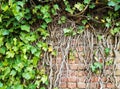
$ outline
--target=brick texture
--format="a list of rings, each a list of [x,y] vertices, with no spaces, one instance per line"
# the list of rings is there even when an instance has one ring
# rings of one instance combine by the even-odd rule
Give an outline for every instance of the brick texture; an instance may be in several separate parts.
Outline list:
[[[111,76],[107,76],[113,72],[113,66],[105,66],[105,71],[103,71],[104,75],[105,76],[101,76],[98,74],[93,74],[91,73],[86,69],[89,68],[85,66],[83,62],[84,59],[83,58],[82,53],[80,53],[79,57],[82,56],[80,57],[82,58],[78,58],[78,54],[74,55],[76,56],[74,60],[69,60],[69,59],[67,60],[68,64],[66,68],[66,65],[63,69],[62,72],[62,76],[60,77],[59,88],[60,89],[101,89],[102,86],[102,88],[103,89],[116,89],[115,85],[112,81],[111,78],[112,80]],[[120,63],[117,63],[116,65],[116,69],[114,73],[116,77],[116,81],[119,83],[120,83]],[[53,59],[53,64],[57,64],[57,69],[60,69],[60,67],[62,60],[61,55],[59,55],[54,61]],[[81,52],[83,49],[84,48],[78,47],[78,51]],[[118,84],[117,88],[118,87],[120,87],[120,84]],[[69,70],[66,71],[67,67],[68,67]],[[89,64],[89,61],[88,62]],[[101,84],[102,82],[102,85]]]

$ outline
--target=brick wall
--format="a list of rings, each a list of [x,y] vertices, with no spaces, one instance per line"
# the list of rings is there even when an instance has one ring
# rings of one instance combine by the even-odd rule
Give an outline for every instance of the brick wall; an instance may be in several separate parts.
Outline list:
[[[64,35],[63,32],[63,28],[73,27],[74,29],[75,25],[75,23],[73,23],[73,21],[62,25],[59,28],[58,24],[56,27],[51,25],[50,26],[51,29],[53,33],[53,29],[54,31],[53,35],[51,32],[51,37],[53,38],[48,39],[49,43],[54,47],[54,49],[58,51],[58,53],[57,57],[52,57],[52,65],[50,62],[50,67],[48,67],[53,69],[51,70],[50,68],[50,75],[49,79],[51,80],[50,83],[52,88],[48,88],[50,89],[54,89],[56,87],[58,87],[60,89],[120,89],[120,44],[119,46],[120,40],[120,35],[115,37],[117,37],[117,40],[115,41],[116,38],[112,36],[110,36],[104,35],[103,32],[98,32],[95,34],[89,31],[89,29],[85,30],[82,35],[76,35],[73,37],[69,37]],[[94,54],[95,50],[97,52],[95,56],[97,57],[99,62],[101,62],[101,58],[104,66],[100,73],[96,74],[91,72],[90,68],[91,64],[95,62],[96,61],[94,58]],[[69,56],[69,50],[74,50],[77,52],[74,54],[75,58],[71,59],[67,56]],[[111,48],[110,55],[106,57],[104,50],[106,48]],[[105,65],[106,61],[111,60],[109,59],[113,59],[113,64],[111,65]],[[97,36],[100,34],[103,34],[101,40],[100,39],[99,41]],[[117,54],[114,53],[114,50],[117,50]],[[117,42],[117,46],[116,44]]]
[[[105,66],[103,70],[102,74],[96,74],[91,72],[91,70],[86,69],[91,65],[86,66],[84,62],[85,59],[84,58],[82,54],[83,48],[80,47],[79,50],[79,58],[77,53],[75,56],[75,59],[71,60],[72,59],[68,59],[64,62],[67,63],[63,65],[65,65],[62,69],[62,70],[61,74],[59,78],[59,82],[58,85],[59,89],[120,89],[120,63],[118,62],[114,65],[116,66],[111,65],[109,66]],[[55,61],[54,59],[54,61],[55,66],[56,64],[58,71],[60,67],[62,62],[62,59],[61,52],[59,56],[58,55]],[[119,57],[120,59],[120,56]]]

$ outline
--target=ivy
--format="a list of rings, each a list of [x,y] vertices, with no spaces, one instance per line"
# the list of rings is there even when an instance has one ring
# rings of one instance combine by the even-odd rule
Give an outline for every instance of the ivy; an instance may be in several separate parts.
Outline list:
[[[52,56],[56,56],[57,54],[56,49],[55,51],[51,45],[50,47],[46,41],[46,40],[50,35],[48,30],[47,29],[48,24],[52,22],[53,20],[52,18],[59,15],[59,11],[62,12],[66,12],[57,20],[58,25],[61,25],[67,22],[67,18],[74,19],[72,20],[77,19],[74,17],[80,17],[81,18],[80,22],[76,22],[78,25],[77,30],[76,32],[74,28],[71,27],[62,29],[65,36],[75,36],[76,34],[80,34],[85,31],[84,30],[84,29],[89,27],[88,23],[92,19],[96,21],[100,18],[94,19],[94,16],[88,11],[96,10],[97,4],[101,3],[106,6],[110,8],[114,8],[114,10],[109,9],[106,13],[101,19],[100,21],[106,28],[110,29],[110,34],[114,35],[120,32],[120,23],[118,19],[119,17],[120,1],[118,0],[114,0],[106,1],[103,0],[99,2],[95,2],[91,0],[76,1],[75,3],[71,3],[70,0],[62,0],[63,5],[62,5],[56,1],[57,2],[53,2],[50,0],[46,0],[42,2],[41,0],[32,0],[33,2],[32,4],[30,0],[1,0],[0,3],[0,60],[1,58],[0,65],[0,89],[46,89],[46,87],[49,83],[48,77],[45,73],[45,69],[41,69],[41,70],[37,68],[38,64],[38,62],[42,60],[41,56],[43,53],[48,51]],[[96,62],[91,65],[91,70],[96,73],[97,71],[102,69],[103,66],[100,62]],[[110,52],[110,48],[106,48],[104,51],[106,56],[108,56]],[[74,59],[74,53],[70,51],[70,55],[71,59]],[[98,35],[98,40],[102,40],[102,35]],[[113,61],[109,61],[105,63],[108,65],[113,63],[111,62]],[[68,17],[66,16],[69,15]]]

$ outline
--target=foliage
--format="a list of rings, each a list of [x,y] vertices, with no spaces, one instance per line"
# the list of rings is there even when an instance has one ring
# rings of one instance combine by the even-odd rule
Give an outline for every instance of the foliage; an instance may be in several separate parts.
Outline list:
[[[97,20],[91,17],[93,17],[89,11],[93,11],[101,2],[104,6],[106,6],[110,8],[114,8],[114,10],[109,9],[106,13],[102,18],[101,21],[104,25],[106,27],[111,30],[110,31],[110,32],[113,36],[119,32],[120,32],[120,23],[118,19],[119,17],[120,1],[118,0],[102,0],[99,2],[95,2],[91,0],[87,0],[79,1],[79,0],[75,3],[71,3],[70,0],[62,0],[63,4],[65,4],[61,8],[61,4],[56,1],[56,2],[49,0],[32,0],[34,2],[32,3],[31,4],[31,0],[2,0],[0,2],[0,60],[1,58],[0,67],[0,89],[37,89],[35,88],[41,89],[45,89],[48,84],[48,78],[46,74],[45,73],[45,69],[38,69],[38,63],[41,59],[42,60],[41,56],[44,52],[48,51],[50,53],[55,56],[57,54],[55,50],[50,46],[49,47],[46,41],[47,37],[49,37],[49,33],[47,29],[47,25],[51,22],[52,22],[52,17],[58,15],[58,11],[62,11],[67,13],[66,15],[60,16],[62,17],[58,20],[58,24],[60,25],[65,23],[67,19],[67,14],[71,14],[69,16],[77,17],[84,13],[84,14],[86,18],[82,19],[80,24],[77,29],[77,33],[72,27],[66,28],[64,28],[63,31],[65,36],[73,36],[77,34],[81,34],[84,30],[84,29],[89,27],[88,22],[92,19],[96,21]],[[91,69],[94,73],[98,69],[102,69],[102,64],[98,62],[96,62],[91,65]],[[105,54],[108,55],[110,50],[107,47],[105,50]],[[102,37],[100,34],[97,38],[101,41]],[[38,27],[33,26],[37,23]]]
[[[103,64],[99,62],[94,62],[90,67],[92,72],[95,73],[100,73],[101,69],[102,71],[103,65]]]
[[[27,6],[29,2],[26,0],[20,1],[12,0],[8,0],[8,2],[6,1],[1,1],[0,4],[0,9],[1,13],[0,18],[0,56],[1,60],[0,65],[1,69],[0,67],[1,74],[0,72],[0,89],[37,89],[35,88],[41,89],[45,89],[48,84],[48,78],[46,74],[45,73],[45,69],[41,69],[41,70],[37,68],[37,65],[41,58],[40,56],[42,53],[43,52],[48,50],[48,44],[44,41],[49,35],[47,30],[45,30],[48,23],[50,23],[52,20],[50,13],[49,14],[50,6],[48,5],[37,5],[33,7],[30,8]],[[35,31],[32,31],[32,24],[33,24],[38,20],[43,20],[42,23],[39,28],[35,29]],[[58,9],[57,5],[55,5],[53,9],[55,14],[56,9]],[[43,40],[39,40],[40,36]]]

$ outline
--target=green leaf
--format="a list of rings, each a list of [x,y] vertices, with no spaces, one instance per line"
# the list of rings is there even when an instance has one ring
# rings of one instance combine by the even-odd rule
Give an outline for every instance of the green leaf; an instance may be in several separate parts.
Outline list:
[[[28,80],[31,79],[32,75],[28,72],[24,73],[21,75],[26,79]]]
[[[12,51],[7,51],[6,54],[7,55],[6,58],[13,58],[15,55],[14,51],[10,50]]]
[[[31,48],[31,52],[33,55],[36,51],[37,53],[37,48],[36,48],[32,46]]]
[[[23,85],[18,84],[16,85],[15,85],[14,89],[24,89],[23,86]]]
[[[104,50],[106,55],[108,56],[110,52],[110,48],[105,48],[105,50]]]
[[[89,4],[91,0],[84,0],[85,5],[86,4]]]
[[[15,76],[16,75],[16,71],[14,70],[12,70],[10,74],[10,75]]]
[[[1,54],[5,54],[6,50],[7,49],[3,46],[4,47],[0,47],[0,52]]]
[[[59,10],[59,8],[58,4],[54,4],[53,7],[55,10]]]
[[[108,4],[110,6],[115,6],[117,4],[113,1],[109,1]]]
[[[102,36],[100,35],[97,36],[97,37],[99,41],[102,40]]]
[[[43,84],[48,80],[47,76],[43,75],[41,79],[41,80]]]
[[[82,11],[84,8],[84,4],[78,3],[73,6],[78,9],[80,11]]]
[[[47,89],[45,87],[41,87],[40,89]]]
[[[28,25],[22,25],[21,27],[21,31],[22,30],[29,32],[30,32],[30,26]]]
[[[2,3],[1,8],[5,13],[9,8],[8,5],[4,4],[3,5]]]
[[[1,81],[0,84],[0,88],[3,87],[3,83]]]
[[[0,37],[0,46],[2,46],[4,42],[3,43],[4,37]]]

